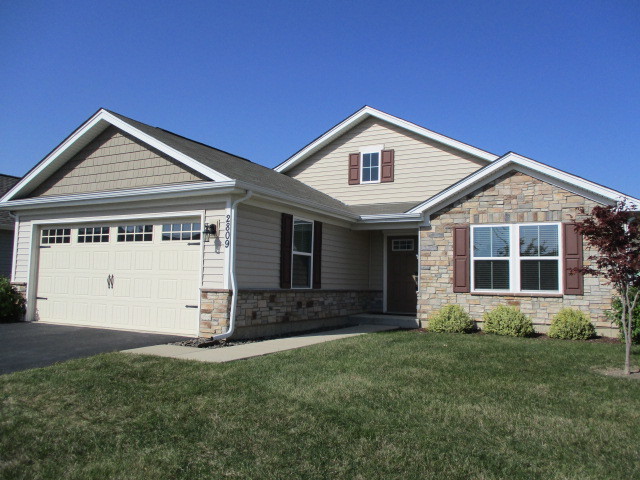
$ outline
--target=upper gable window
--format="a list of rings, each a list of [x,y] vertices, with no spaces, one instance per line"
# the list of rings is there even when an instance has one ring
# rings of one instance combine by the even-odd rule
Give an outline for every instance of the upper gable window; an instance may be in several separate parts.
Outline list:
[[[361,183],[380,183],[380,156],[379,152],[372,152],[370,153],[362,153],[362,166]]]

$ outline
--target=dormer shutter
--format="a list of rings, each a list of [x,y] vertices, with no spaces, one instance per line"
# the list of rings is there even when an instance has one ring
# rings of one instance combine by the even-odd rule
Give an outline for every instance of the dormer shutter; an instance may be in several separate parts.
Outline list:
[[[360,153],[353,153],[349,154],[348,161],[348,181],[349,185],[354,185],[360,183]]]
[[[392,182],[394,181],[394,150],[382,150],[381,155],[381,183]]]

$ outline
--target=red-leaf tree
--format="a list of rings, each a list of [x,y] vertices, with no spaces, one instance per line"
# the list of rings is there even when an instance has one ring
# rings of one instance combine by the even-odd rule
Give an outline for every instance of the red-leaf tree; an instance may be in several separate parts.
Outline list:
[[[624,200],[611,206],[595,206],[585,219],[576,222],[576,232],[581,233],[588,244],[598,251],[598,255],[593,255],[589,257],[593,265],[573,269],[582,273],[589,274],[606,278],[615,288],[619,293],[622,306],[622,315],[621,322],[623,330],[626,349],[624,373],[630,375],[633,312],[640,296],[640,225],[636,205],[628,205]],[[583,208],[579,213],[586,214]]]

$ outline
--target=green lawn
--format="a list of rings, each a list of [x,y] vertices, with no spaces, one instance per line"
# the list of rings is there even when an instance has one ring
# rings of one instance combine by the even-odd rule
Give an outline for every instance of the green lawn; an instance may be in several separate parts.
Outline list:
[[[50,479],[347,478],[351,479],[436,478],[537,478],[614,479],[640,477],[640,381],[600,376],[592,368],[622,366],[622,345],[505,338],[483,335],[422,334],[415,332],[391,332],[353,338],[255,359],[220,365],[120,354],[108,354],[0,377],[0,478]]]

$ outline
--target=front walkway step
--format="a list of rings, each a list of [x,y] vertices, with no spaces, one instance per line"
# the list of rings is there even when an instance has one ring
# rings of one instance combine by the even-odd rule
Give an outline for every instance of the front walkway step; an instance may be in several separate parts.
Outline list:
[[[395,326],[401,328],[420,328],[420,323],[416,317],[409,315],[378,314],[370,314],[364,313],[349,316],[350,320],[356,323],[376,325],[386,325]]]
[[[260,356],[277,352],[300,348],[329,341],[352,337],[364,334],[392,330],[396,329],[396,326],[376,324],[366,324],[351,327],[304,335],[257,342],[234,346],[210,349],[172,345],[160,345],[126,350],[122,353],[143,354],[190,360],[196,360],[204,362],[220,363]]]

